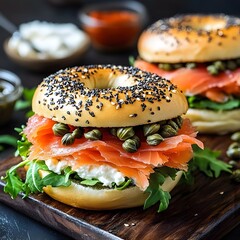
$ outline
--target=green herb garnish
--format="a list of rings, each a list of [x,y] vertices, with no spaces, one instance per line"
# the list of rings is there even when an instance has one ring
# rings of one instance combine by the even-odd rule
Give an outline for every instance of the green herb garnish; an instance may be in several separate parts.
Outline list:
[[[0,135],[0,152],[4,150],[4,145],[9,145],[15,147],[17,146],[17,138],[11,135],[5,134],[7,135]]]
[[[223,171],[229,173],[233,172],[231,170],[232,166],[220,160],[219,157],[221,153],[218,151],[213,151],[207,148],[203,149],[199,148],[196,144],[192,146],[194,152],[193,159],[192,159],[194,167],[204,173],[209,177],[213,177],[218,178]]]
[[[28,110],[31,108],[32,104],[32,100],[34,93],[36,89],[37,88],[27,89],[29,88],[24,88],[23,90],[22,99],[17,100],[16,104],[15,105],[15,110],[17,111],[21,110],[25,110],[28,109],[27,114],[26,112],[26,117],[29,117],[33,115],[33,111],[32,110]]]
[[[163,190],[161,186],[162,186],[168,176],[170,176],[174,181],[177,171],[178,170],[166,167],[162,167],[160,168],[156,168],[154,174],[153,172],[150,176],[149,185],[145,192],[149,193],[149,195],[144,204],[144,209],[146,209],[154,205],[159,201],[159,205],[158,212],[161,212],[167,209],[171,198],[171,196],[169,192]]]
[[[190,108],[201,109],[209,109],[218,111],[219,110],[230,110],[235,109],[240,107],[240,99],[238,98],[230,97],[229,100],[223,103],[220,103],[214,102],[206,98],[199,96],[190,96],[192,97],[187,97],[187,98],[189,105]]]

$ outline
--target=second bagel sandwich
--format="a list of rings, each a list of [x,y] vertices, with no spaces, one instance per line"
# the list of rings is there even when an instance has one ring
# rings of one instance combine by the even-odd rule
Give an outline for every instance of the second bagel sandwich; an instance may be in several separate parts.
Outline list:
[[[210,15],[201,15],[193,14],[191,15],[182,15],[157,21],[144,31],[141,35],[138,42],[139,59],[136,60],[134,65],[144,70],[154,73],[171,80],[175,84],[183,91],[187,97],[189,109],[186,115],[197,128],[199,132],[206,133],[213,133],[222,134],[235,131],[240,129],[240,43],[240,18],[220,14]]]

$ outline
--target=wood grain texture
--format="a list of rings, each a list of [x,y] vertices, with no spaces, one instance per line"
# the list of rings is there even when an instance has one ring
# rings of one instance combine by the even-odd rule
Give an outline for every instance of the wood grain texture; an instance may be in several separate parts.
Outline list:
[[[174,189],[170,206],[167,211],[159,214],[156,211],[156,206],[144,211],[140,208],[136,208],[124,210],[108,211],[89,211],[74,208],[58,202],[43,194],[34,195],[26,199],[18,198],[13,200],[6,194],[3,193],[4,182],[0,182],[0,201],[47,225],[76,239],[151,239],[208,239],[219,239],[234,228],[240,221],[240,188],[239,184],[235,183],[230,179],[229,174],[223,174],[219,179],[209,179],[202,174],[197,172],[194,186],[181,185]],[[207,147],[214,149],[223,150],[222,158],[227,159],[224,153],[230,141],[228,136],[209,137],[201,136],[201,139]],[[11,158],[2,162],[0,166],[0,176],[4,175],[6,169],[20,161],[20,158]]]

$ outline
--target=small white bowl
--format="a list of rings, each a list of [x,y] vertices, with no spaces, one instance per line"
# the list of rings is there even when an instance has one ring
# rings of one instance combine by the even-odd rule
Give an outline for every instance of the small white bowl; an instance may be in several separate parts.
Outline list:
[[[60,55],[60,49],[53,50],[57,42],[48,45],[48,31],[50,30],[45,28],[48,23],[44,22],[34,21],[32,22],[23,24],[23,26],[20,25],[20,34],[15,35],[8,39],[4,43],[4,49],[7,55],[12,61],[21,66],[30,70],[39,71],[48,71],[57,70],[61,68],[68,67],[77,63],[81,59],[88,49],[90,45],[90,40],[87,34],[82,31],[76,27],[76,30],[80,36],[76,45],[72,48],[68,47],[65,53]],[[39,52],[35,51],[31,48],[31,44],[29,44],[29,41],[36,41],[36,35],[38,30],[40,31],[42,28],[42,37],[40,34],[38,41],[39,46],[43,48],[47,48],[48,52],[41,49]],[[63,24],[57,24],[49,23],[49,27],[50,25],[53,32],[55,28],[59,30]],[[28,37],[27,42],[20,37],[23,32]],[[73,25],[67,23],[64,27],[63,31],[64,31]],[[59,41],[65,36],[58,35]],[[26,34],[26,26],[30,29]],[[28,47],[26,52],[22,50],[26,50],[26,46]],[[31,39],[32,35],[35,39]],[[21,53],[24,52],[24,54]]]

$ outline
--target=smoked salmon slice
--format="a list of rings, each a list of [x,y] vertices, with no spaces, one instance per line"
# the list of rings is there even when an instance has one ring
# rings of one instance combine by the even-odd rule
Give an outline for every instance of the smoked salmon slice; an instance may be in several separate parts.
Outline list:
[[[216,76],[209,74],[205,66],[199,67],[195,69],[181,68],[175,70],[169,71],[165,71],[159,68],[156,64],[149,63],[139,59],[135,61],[134,66],[146,71],[157,74],[162,77],[168,79],[180,89],[188,96],[201,95],[206,97],[213,101],[218,102],[224,102],[228,100],[228,94],[240,95],[240,70],[239,68],[233,71],[228,70],[219,74]]]
[[[101,129],[103,136],[102,140],[91,141],[84,138],[76,139],[72,145],[66,146],[62,145],[61,138],[53,134],[52,128],[55,123],[53,120],[42,117],[35,114],[28,121],[26,128],[24,129],[24,133],[28,139],[32,144],[28,158],[29,160],[40,159],[54,159],[58,161],[67,161],[68,165],[74,170],[83,165],[97,165],[106,164],[117,169],[127,177],[133,179],[135,183],[140,189],[144,190],[147,188],[149,176],[153,172],[155,167],[167,166],[181,170],[187,170],[187,162],[191,159],[193,154],[191,146],[192,144],[196,144],[203,149],[203,143],[195,138],[196,134],[195,130],[188,119],[185,119],[182,126],[177,135],[166,139],[157,146],[149,146],[143,138],[141,141],[141,146],[136,153],[129,153],[123,150],[121,141],[112,135],[110,133],[108,129]]]

